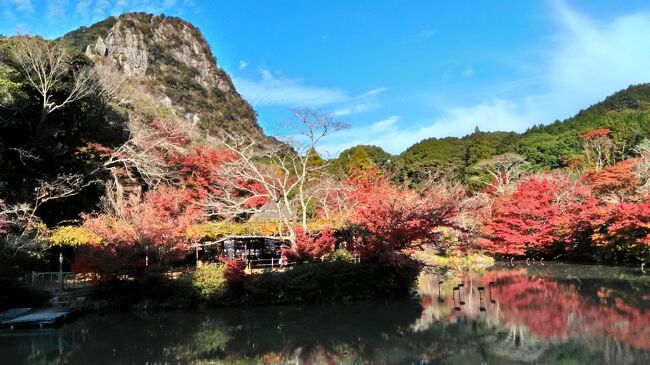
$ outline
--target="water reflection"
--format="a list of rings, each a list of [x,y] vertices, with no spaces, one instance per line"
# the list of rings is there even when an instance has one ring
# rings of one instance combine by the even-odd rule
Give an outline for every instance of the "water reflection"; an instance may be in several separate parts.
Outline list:
[[[547,264],[543,267],[498,268],[482,274],[470,273],[449,277],[423,276],[419,283],[420,301],[400,301],[293,307],[268,307],[197,312],[173,312],[148,314],[114,314],[103,316],[88,316],[59,330],[0,333],[0,358],[3,364],[47,364],[51,363],[88,364],[187,364],[422,364],[439,363],[462,364],[556,363],[623,364],[650,363],[650,279],[627,270],[601,267]]]

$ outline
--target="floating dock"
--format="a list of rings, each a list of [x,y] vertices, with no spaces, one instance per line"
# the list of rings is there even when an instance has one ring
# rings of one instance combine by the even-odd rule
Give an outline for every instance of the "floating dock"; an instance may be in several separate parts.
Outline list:
[[[0,313],[0,325],[3,327],[8,327],[12,329],[20,327],[35,327],[42,328],[46,326],[55,326],[76,317],[78,313],[76,310],[47,308],[47,309],[16,308]]]

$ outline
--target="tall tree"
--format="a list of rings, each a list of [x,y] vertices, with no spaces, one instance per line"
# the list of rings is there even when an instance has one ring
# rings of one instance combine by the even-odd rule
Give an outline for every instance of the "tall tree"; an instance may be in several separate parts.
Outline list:
[[[223,165],[223,175],[230,186],[223,186],[223,194],[217,196],[211,205],[216,211],[231,209],[234,214],[251,212],[246,199],[242,199],[240,195],[230,193],[235,190],[248,190],[247,199],[258,197],[268,198],[278,206],[277,212],[278,220],[289,233],[289,238],[294,241],[296,236],[293,225],[297,223],[307,232],[308,208],[313,199],[309,193],[311,185],[320,178],[325,166],[320,158],[316,158],[316,146],[323,138],[345,127],[344,123],[337,121],[331,113],[323,113],[308,109],[294,110],[294,127],[298,137],[290,140],[286,140],[287,144],[268,145],[263,143],[261,136],[237,136],[223,131],[217,141],[235,154],[236,160]],[[242,187],[240,181],[253,182],[258,189]],[[300,212],[299,222],[294,222],[291,212]]]
[[[72,52],[59,42],[49,41],[36,37],[21,36],[15,38],[12,42],[11,50],[12,60],[18,67],[17,68],[23,75],[28,85],[35,89],[41,98],[41,108],[40,117],[35,126],[35,133],[39,133],[48,115],[56,110],[87,96],[94,91],[93,72],[91,67],[75,68]],[[71,78],[69,86],[63,94],[55,96],[60,89]]]

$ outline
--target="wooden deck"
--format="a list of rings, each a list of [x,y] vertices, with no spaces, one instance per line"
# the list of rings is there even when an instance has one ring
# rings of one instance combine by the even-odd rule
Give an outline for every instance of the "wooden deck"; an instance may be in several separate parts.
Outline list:
[[[0,318],[2,318],[0,325],[3,327],[8,327],[12,329],[20,327],[37,327],[41,328],[47,326],[55,326],[75,317],[78,313],[77,311],[69,309],[58,309],[52,308],[42,309],[16,308],[0,313]]]

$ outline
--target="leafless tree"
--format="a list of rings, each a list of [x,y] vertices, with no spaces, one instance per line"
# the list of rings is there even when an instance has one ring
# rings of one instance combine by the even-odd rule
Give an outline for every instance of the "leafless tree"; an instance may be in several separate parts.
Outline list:
[[[640,156],[638,164],[636,173],[637,177],[641,183],[639,189],[641,191],[645,193],[650,192],[650,140],[646,139],[638,145],[635,150]]]
[[[607,136],[596,136],[589,138],[584,138],[582,142],[583,151],[586,159],[593,169],[599,170],[612,163],[614,154],[616,150],[616,144],[612,139]]]
[[[184,136],[184,132],[175,128],[168,130],[164,127],[158,128],[143,122],[138,118],[132,115],[129,125],[130,138],[117,149],[111,150],[99,146],[106,158],[101,168],[111,172],[112,180],[106,183],[106,194],[104,203],[110,205],[115,212],[120,212],[126,192],[124,184],[139,186],[143,184],[149,188],[154,188],[162,183],[174,183],[176,178],[175,166],[169,162],[170,156],[185,154],[185,146],[177,140]]]
[[[518,179],[529,169],[530,165],[523,156],[513,153],[505,153],[486,160],[479,161],[476,165],[478,169],[490,175],[492,180],[487,186],[491,186],[499,193],[505,192],[510,183],[515,181]]]
[[[294,127],[297,133],[294,138],[286,139],[287,145],[272,145],[264,144],[265,139],[260,136],[236,135],[225,132],[218,136],[218,142],[234,153],[238,159],[224,166],[224,180],[226,184],[223,194],[214,198],[210,204],[215,214],[229,208],[243,212],[247,199],[254,197],[266,197],[278,205],[277,213],[278,219],[289,233],[291,240],[295,237],[293,212],[297,210],[301,212],[298,222],[302,225],[303,229],[307,229],[308,207],[312,198],[308,192],[310,186],[321,177],[326,165],[316,163],[316,145],[328,135],[345,127],[343,123],[336,121],[332,113],[323,113],[308,109],[294,110]],[[242,190],[241,181],[254,183],[263,189],[248,189],[246,198],[241,199],[241,194],[231,193]]]
[[[91,185],[97,183],[97,180],[89,180],[78,174],[62,174],[51,180],[39,180],[38,185],[34,190],[33,201],[22,203],[7,206],[3,205],[0,214],[4,223],[8,228],[8,232],[3,238],[4,244],[2,249],[9,251],[14,254],[22,250],[29,249],[34,249],[38,247],[40,234],[43,226],[41,221],[37,214],[38,209],[46,202],[67,198],[78,194],[86,187]]]
[[[101,87],[98,93],[101,95],[112,104],[117,106],[132,105],[132,99],[140,93],[131,93],[129,89],[130,84],[126,75],[126,74],[116,69],[114,65],[105,62],[97,61],[94,67],[98,83]]]
[[[72,56],[69,50],[62,44],[37,37],[19,36],[12,41],[11,54],[14,61],[30,86],[34,88],[42,98],[40,118],[35,130],[40,129],[49,114],[65,106],[89,95],[94,91],[93,72],[92,68],[86,67],[76,70],[71,66]],[[72,74],[72,81],[71,86],[62,100],[54,100],[54,91]]]
[[[354,206],[354,202],[350,198],[353,188],[349,185],[342,182],[334,177],[327,174],[318,179],[318,181],[307,189],[307,196],[315,201],[318,207],[322,210],[324,218],[327,220],[336,216],[346,216],[351,213]]]

